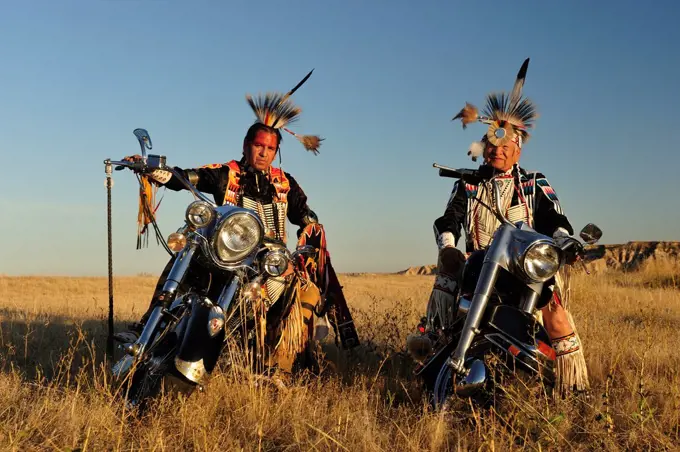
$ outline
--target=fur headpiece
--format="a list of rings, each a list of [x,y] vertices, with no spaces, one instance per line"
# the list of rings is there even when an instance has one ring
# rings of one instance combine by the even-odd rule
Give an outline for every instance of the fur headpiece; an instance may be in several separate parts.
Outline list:
[[[285,94],[275,92],[257,96],[254,98],[249,94],[246,95],[246,99],[256,116],[256,121],[270,127],[277,129],[282,129],[294,136],[299,140],[308,151],[313,152],[316,156],[319,152],[318,149],[323,138],[311,135],[299,135],[285,127],[297,120],[302,110],[291,102],[290,97],[299,87],[303,85],[312,74],[312,70],[293,88]]]
[[[477,121],[488,125],[488,130],[481,142],[472,143],[467,155],[472,156],[473,162],[483,152],[485,140],[496,146],[500,146],[510,141],[515,141],[520,147],[531,137],[526,129],[532,128],[535,120],[538,116],[535,105],[532,101],[521,96],[530,58],[526,58],[517,75],[513,89],[509,96],[504,92],[487,94],[486,105],[480,117],[477,107],[469,103],[452,119],[460,119],[465,130],[468,124]]]

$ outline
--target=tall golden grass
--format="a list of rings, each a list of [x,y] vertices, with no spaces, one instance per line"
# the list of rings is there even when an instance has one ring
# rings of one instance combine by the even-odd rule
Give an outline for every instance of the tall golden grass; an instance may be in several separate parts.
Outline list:
[[[608,272],[574,276],[572,307],[585,348],[592,387],[590,398],[578,397],[555,402],[540,397],[529,400],[508,393],[508,402],[496,411],[484,412],[460,400],[449,413],[433,413],[410,372],[414,365],[403,352],[405,340],[421,316],[433,281],[432,276],[345,275],[340,278],[354,312],[363,346],[350,352],[337,350],[331,341],[323,346],[335,368],[318,378],[302,376],[284,390],[265,383],[256,376],[233,367],[216,373],[204,390],[182,400],[163,398],[142,418],[135,416],[113,397],[104,359],[108,299],[106,278],[0,277],[0,447],[4,450],[376,450],[670,450],[680,447],[680,268],[677,263],[656,262],[635,273]],[[137,319],[145,309],[156,278],[147,276],[115,279],[117,330]]]

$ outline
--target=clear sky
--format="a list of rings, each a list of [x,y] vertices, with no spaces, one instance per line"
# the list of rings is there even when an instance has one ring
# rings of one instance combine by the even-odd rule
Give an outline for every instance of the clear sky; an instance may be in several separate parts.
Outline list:
[[[292,136],[283,137],[283,166],[302,185],[326,229],[332,259],[339,272],[390,271],[436,262],[432,222],[443,212],[453,181],[438,178],[432,162],[458,167],[475,166],[466,156],[467,147],[485,131],[481,123],[464,130],[450,119],[468,101],[481,106],[487,91],[510,89],[523,59],[531,57],[524,93],[537,103],[541,115],[531,140],[523,149],[522,167],[547,174],[576,230],[591,220],[602,227],[604,244],[638,240],[680,240],[678,105],[680,98],[680,4],[675,1],[462,2],[456,1],[255,1],[84,0],[0,2],[0,151],[3,161],[0,182],[0,274],[106,274],[106,197],[103,159],[122,157],[139,151],[132,129],[148,128],[156,151],[165,155],[173,166],[190,167],[240,158],[243,135],[254,118],[244,94],[270,90],[287,91],[313,67],[315,73],[293,98],[304,110],[295,130],[325,136],[320,156],[305,152]],[[136,180],[131,172],[114,173],[114,269],[116,274],[159,273],[168,255],[152,240],[149,248],[136,251]],[[167,191],[159,212],[159,224],[165,236],[180,226],[190,194]]]

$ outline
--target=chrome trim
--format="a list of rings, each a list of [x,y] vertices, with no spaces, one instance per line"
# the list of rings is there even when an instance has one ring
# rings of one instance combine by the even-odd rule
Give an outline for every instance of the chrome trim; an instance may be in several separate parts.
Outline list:
[[[226,322],[226,317],[224,312],[221,307],[217,305],[213,305],[210,309],[208,317],[207,328],[209,336],[213,338],[223,329]],[[215,325],[213,321],[217,321]]]
[[[484,388],[487,380],[487,371],[483,361],[476,359],[469,361],[470,365],[463,373],[463,378],[454,384],[454,370],[449,359],[444,364],[437,375],[433,392],[433,401],[436,409],[439,410],[443,409],[448,397],[450,387],[452,392],[460,397],[471,397],[477,392]]]
[[[252,253],[248,256],[242,260],[231,264],[226,264],[221,262],[218,257],[214,254],[210,240],[202,236],[198,236],[203,240],[201,243],[201,248],[204,252],[210,259],[210,263],[220,269],[228,271],[233,271],[243,267],[251,268],[257,249]]]
[[[217,240],[218,232],[223,221],[234,213],[244,212],[256,219],[260,227],[260,238],[258,245],[262,243],[262,239],[264,236],[264,227],[261,220],[256,213],[250,210],[229,205],[217,207],[216,212],[217,220],[212,228],[201,228],[203,233],[199,231],[195,231],[193,235],[194,241],[200,244],[201,248],[205,254],[210,260],[211,264],[223,270],[233,271],[245,266],[250,267],[259,249],[259,246],[255,246],[251,253],[240,260],[228,263],[221,261],[215,252],[214,243]]]
[[[551,278],[558,272],[562,265],[563,257],[563,253],[562,249],[558,247],[552,239],[546,238],[539,238],[530,243],[521,250],[517,260],[517,268],[519,275],[517,276],[522,276],[527,282],[534,283],[543,283]],[[557,271],[551,275],[543,279],[535,279],[530,276],[525,269],[526,256],[530,250],[539,245],[548,245],[554,248],[557,252],[558,257],[557,262]]]
[[[264,225],[258,215],[253,210],[237,207],[234,208],[217,220],[210,241],[211,253],[216,262],[223,265],[237,265],[244,261],[255,252],[257,251],[258,247],[262,242],[264,235]],[[216,254],[217,247],[216,244],[220,234],[222,226],[229,218],[238,214],[243,214],[248,215],[255,219],[259,228],[259,238],[252,250],[248,253],[244,257],[232,262],[226,262],[219,258]]]
[[[459,382],[452,387],[453,391],[460,397],[470,397],[483,388],[487,380],[487,375],[485,363],[477,358],[471,361],[467,375]]]
[[[504,223],[495,233],[493,241],[486,254],[480,275],[476,285],[475,292],[461,332],[461,336],[451,357],[451,366],[457,373],[461,374],[465,372],[464,363],[466,354],[476,335],[490,296],[494,288],[499,271],[507,262],[507,256],[505,252],[508,248],[509,242],[512,238],[512,233],[515,228]]]
[[[188,205],[185,211],[185,221],[190,225],[196,228],[200,229],[205,228],[211,224],[216,217],[216,212],[212,205],[201,200],[196,200],[198,201],[194,201]],[[200,206],[207,207],[210,213],[210,217],[208,221],[204,224],[196,224],[189,219],[190,210],[196,206]]]
[[[176,369],[185,377],[189,380],[195,383],[199,384],[207,372],[202,358],[198,361],[194,362],[184,361],[175,356],[174,362]]]
[[[528,292],[528,295],[521,308],[525,312],[531,315],[534,311],[539,299],[539,293],[532,290]]]
[[[274,249],[266,253],[262,261],[262,265],[265,271],[270,275],[274,277],[281,276],[287,269],[290,262],[289,253],[286,252],[279,248],[280,249]],[[269,261],[269,260],[277,257],[283,258],[284,264],[284,269],[280,272],[271,271],[272,264]]]

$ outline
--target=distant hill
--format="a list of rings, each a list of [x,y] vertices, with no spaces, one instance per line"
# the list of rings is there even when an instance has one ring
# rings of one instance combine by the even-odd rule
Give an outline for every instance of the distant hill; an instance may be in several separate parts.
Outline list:
[[[680,242],[665,242],[661,241],[639,242],[636,241],[618,245],[598,245],[587,247],[587,260],[590,264],[590,268],[595,271],[607,268],[618,270],[628,271],[635,270],[650,260],[664,261],[665,260],[680,260]]]
[[[397,274],[408,275],[432,275],[436,274],[436,265],[424,265],[426,266],[409,267],[408,269],[397,272]]]
[[[586,247],[587,253],[586,259],[589,264],[589,271],[599,271],[609,268],[617,270],[630,271],[638,268],[649,260],[680,260],[680,242],[651,241],[647,242],[634,241],[623,244],[609,245],[596,245]],[[396,273],[403,275],[436,275],[436,265],[414,266]]]

